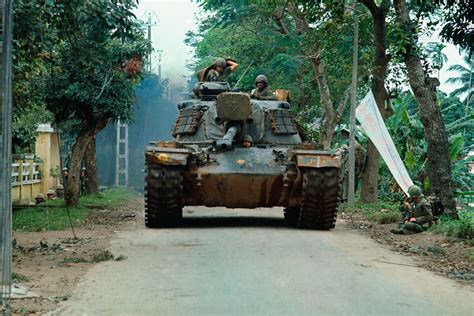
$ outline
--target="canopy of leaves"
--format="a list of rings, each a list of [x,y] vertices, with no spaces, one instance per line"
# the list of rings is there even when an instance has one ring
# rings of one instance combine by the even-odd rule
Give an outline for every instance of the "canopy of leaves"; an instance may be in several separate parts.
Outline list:
[[[132,12],[137,4],[135,0],[105,1],[82,1],[78,0],[58,1],[43,0],[33,1],[17,0],[14,7],[15,28],[13,34],[14,63],[13,70],[15,79],[13,85],[13,143],[15,151],[31,150],[35,140],[36,128],[39,123],[51,122],[54,116],[57,122],[71,119],[77,122],[88,122],[92,124],[98,120],[105,119],[128,118],[130,114],[130,107],[133,103],[133,87],[137,80],[122,71],[122,64],[134,56],[142,56],[150,50],[149,45],[144,39],[141,27]]]
[[[472,1],[456,0],[412,0],[411,4],[417,7],[418,14],[424,12],[433,13],[437,11],[441,14],[441,30],[440,34],[444,40],[448,41],[465,49],[472,53],[474,48],[474,8]]]
[[[56,22],[58,27],[65,36],[56,48],[51,74],[47,89],[48,93],[47,100],[48,109],[53,112],[57,121],[78,120],[84,125],[94,126],[99,121],[116,120],[120,118],[126,119],[130,118],[130,109],[133,103],[134,94],[133,87],[137,80],[124,72],[122,68],[123,63],[134,56],[143,56],[148,50],[148,44],[145,40],[141,28],[131,11],[135,6],[135,1],[123,0],[118,2],[98,1],[94,2],[72,1],[61,2],[56,6],[57,11]]]
[[[332,102],[338,103],[351,81],[353,32],[351,12],[344,11],[343,1],[335,1],[324,6],[319,5],[324,2],[304,1],[291,1],[301,8],[301,12],[310,25],[309,31],[302,33],[298,31],[295,22],[288,12],[283,12],[287,1],[235,1],[203,0],[200,5],[210,14],[200,22],[200,30],[196,33],[188,33],[187,43],[195,48],[195,64],[191,66],[196,70],[206,67],[217,57],[222,56],[235,58],[240,65],[239,69],[229,80],[232,86],[247,71],[239,83],[240,90],[249,91],[254,87],[255,76],[265,74],[269,79],[270,89],[289,89],[292,94],[292,105],[299,110],[307,126],[315,126],[316,116],[321,116],[319,91],[307,53],[313,45],[321,45],[321,56],[324,61],[326,79],[331,89]],[[360,40],[359,63],[361,77],[367,77],[373,54],[373,38],[371,20],[368,15],[363,15],[360,24]],[[275,15],[282,15],[284,24],[289,33],[284,35],[275,22]]]

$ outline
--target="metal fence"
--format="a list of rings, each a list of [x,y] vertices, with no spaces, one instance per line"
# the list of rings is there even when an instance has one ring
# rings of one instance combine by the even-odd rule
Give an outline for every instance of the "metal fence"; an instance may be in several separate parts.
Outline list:
[[[1,270],[0,277],[0,310],[7,315],[10,313],[11,277],[12,273],[11,269],[12,253],[12,229],[11,216],[12,212],[11,201],[11,117],[12,97],[11,52],[13,0],[0,0],[0,15],[2,19],[0,34],[1,45],[0,46],[0,107],[0,174],[0,266]]]

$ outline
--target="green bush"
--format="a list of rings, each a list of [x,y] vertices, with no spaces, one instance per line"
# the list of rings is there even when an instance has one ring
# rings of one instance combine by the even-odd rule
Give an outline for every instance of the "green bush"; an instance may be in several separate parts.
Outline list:
[[[470,240],[474,239],[474,211],[471,207],[471,209],[465,210],[459,212],[459,219],[457,220],[452,219],[446,216],[441,216],[441,224],[432,226],[430,230],[431,231],[437,234],[445,234],[449,236]]]

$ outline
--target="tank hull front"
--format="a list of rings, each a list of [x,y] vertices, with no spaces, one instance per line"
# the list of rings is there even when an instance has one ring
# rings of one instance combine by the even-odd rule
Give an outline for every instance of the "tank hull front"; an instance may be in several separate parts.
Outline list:
[[[184,205],[201,205],[210,207],[219,206],[231,208],[253,208],[262,207],[285,206],[289,203],[288,194],[291,184],[284,182],[287,167],[280,162],[276,161],[272,150],[255,148],[236,148],[235,150],[215,154],[211,157],[216,163],[185,170],[183,175]],[[286,152],[286,148],[274,149]]]

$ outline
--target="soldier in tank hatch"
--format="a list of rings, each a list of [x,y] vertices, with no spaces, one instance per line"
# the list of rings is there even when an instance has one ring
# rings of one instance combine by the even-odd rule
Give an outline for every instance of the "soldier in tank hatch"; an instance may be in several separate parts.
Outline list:
[[[262,74],[257,76],[255,80],[255,84],[256,88],[252,90],[251,95],[250,93],[251,98],[254,98],[258,100],[277,100],[276,96],[274,94],[271,90],[268,89],[268,80],[266,76]]]

